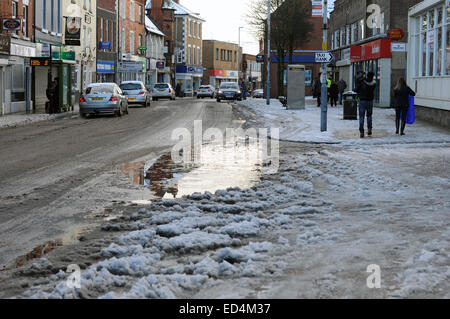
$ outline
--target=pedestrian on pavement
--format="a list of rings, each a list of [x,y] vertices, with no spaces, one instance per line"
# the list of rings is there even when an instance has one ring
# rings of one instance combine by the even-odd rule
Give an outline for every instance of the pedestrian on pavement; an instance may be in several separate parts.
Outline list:
[[[48,113],[51,114],[57,113],[59,110],[59,79],[57,76],[50,84],[47,89],[46,92],[47,97],[49,100],[49,104]]]
[[[327,77],[327,102],[330,103],[331,96],[330,94],[330,90],[332,82],[332,80],[330,76],[328,79]]]
[[[175,92],[176,90],[176,95],[177,97],[181,97],[181,85],[179,81],[176,86]]]
[[[373,108],[374,92],[376,87],[376,83],[374,80],[374,72],[369,72],[365,77],[363,72],[358,72],[356,79],[356,83],[355,90],[358,95],[360,101],[359,104],[359,118],[360,124],[359,129],[361,138],[364,138],[365,134],[364,129],[364,122],[367,113],[367,121],[368,135],[371,136],[372,134],[373,124],[372,122]]]
[[[342,105],[343,98],[343,94],[345,90],[347,87],[347,83],[341,78],[339,82],[337,83],[338,87],[339,95],[339,104]]]
[[[318,76],[314,82],[313,87],[313,98],[316,98],[317,100],[317,107],[320,107],[321,105],[321,86],[322,86],[320,78],[321,78],[321,73],[319,73]]]
[[[247,91],[248,89],[246,81],[242,81],[242,87],[241,85],[242,91],[242,96],[245,101],[247,98],[247,93],[248,93]]]
[[[338,84],[334,81],[333,80],[330,86],[329,93],[330,97],[331,107],[336,106],[337,106],[338,96],[339,92],[338,88]]]
[[[395,103],[396,117],[396,134],[399,134],[400,124],[400,118],[401,120],[401,135],[405,135],[404,131],[406,124],[406,119],[409,107],[409,96],[416,96],[415,92],[408,86],[404,78],[400,77],[397,82],[397,84],[394,90]]]

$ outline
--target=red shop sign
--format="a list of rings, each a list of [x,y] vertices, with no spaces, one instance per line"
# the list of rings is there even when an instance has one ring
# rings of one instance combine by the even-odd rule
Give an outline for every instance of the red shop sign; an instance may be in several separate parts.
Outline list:
[[[387,34],[389,39],[397,41],[402,39],[405,35],[404,31],[402,29],[396,28],[394,29],[389,30]]]
[[[351,46],[351,62],[355,62],[369,60],[384,58],[392,58],[391,47],[391,39],[382,39],[371,42],[358,46]]]
[[[211,69],[210,72],[210,76],[225,76],[226,74],[225,70],[217,69]]]

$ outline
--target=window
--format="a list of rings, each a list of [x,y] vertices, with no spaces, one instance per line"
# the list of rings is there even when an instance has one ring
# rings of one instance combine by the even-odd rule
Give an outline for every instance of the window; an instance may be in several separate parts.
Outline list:
[[[16,18],[18,13],[18,6],[17,2],[13,1],[12,4],[12,18]],[[13,32],[11,33],[13,34],[17,34],[17,32],[15,31]]]
[[[135,45],[134,40],[135,42],[134,36],[134,32],[132,31],[130,31],[130,53],[133,54],[135,53],[135,47],[134,43]]]
[[[216,60],[219,60],[219,50],[220,49],[216,48]]]
[[[23,35],[24,37],[28,37],[28,7],[27,5],[23,5]]]
[[[48,11],[44,9],[43,11],[42,9],[42,28],[45,29],[47,28],[46,17],[46,11]],[[47,0],[43,0],[43,8],[46,8],[47,6]]]
[[[121,33],[121,46],[122,50],[120,51],[124,52],[126,48],[125,47],[125,30],[126,29],[122,28]]]
[[[134,21],[135,14],[134,11],[134,3],[132,0],[130,3],[130,20],[133,21]]]
[[[141,33],[139,36],[139,47],[142,47],[143,45],[143,37]]]
[[[104,24],[103,19],[104,18],[100,18],[100,42],[104,41],[103,40],[103,22]]]
[[[188,64],[191,64],[191,47],[189,44],[188,49],[188,58],[187,61],[188,59]]]
[[[417,77],[432,76],[450,76],[450,9],[445,7],[445,4],[431,9],[419,16],[415,17],[415,27],[412,31],[412,44],[414,48],[414,61],[415,68],[412,73]]]
[[[140,4],[139,6],[139,23],[142,24],[143,24],[143,8]]]
[[[350,45],[351,41],[350,34],[351,29],[350,25],[347,25],[346,28],[346,44],[347,46]]]
[[[188,33],[190,37],[191,35],[191,25],[190,20],[187,20],[188,26]]]
[[[121,17],[124,18],[125,18],[125,0],[120,0],[121,2],[121,11],[120,9],[121,13]]]

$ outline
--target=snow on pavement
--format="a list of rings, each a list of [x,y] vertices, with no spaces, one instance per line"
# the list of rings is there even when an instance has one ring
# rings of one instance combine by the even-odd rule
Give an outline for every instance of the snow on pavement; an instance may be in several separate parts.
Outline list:
[[[238,105],[248,109],[255,114],[261,124],[267,128],[280,128],[280,139],[288,141],[339,143],[348,144],[361,144],[365,145],[369,144],[396,143],[411,143],[450,142],[450,135],[448,130],[434,126],[422,121],[418,120],[412,125],[407,125],[404,136],[395,135],[395,109],[374,108],[373,119],[373,132],[374,134],[372,138],[360,139],[359,134],[359,121],[351,120],[343,120],[343,106],[328,107],[327,124],[327,132],[321,132],[321,109],[316,106],[315,101],[310,97],[306,97],[307,105],[305,110],[286,110],[278,100],[274,99],[271,100],[271,105],[267,106],[265,100],[261,99],[248,99],[244,101],[238,102]],[[367,131],[367,121],[365,125]]]

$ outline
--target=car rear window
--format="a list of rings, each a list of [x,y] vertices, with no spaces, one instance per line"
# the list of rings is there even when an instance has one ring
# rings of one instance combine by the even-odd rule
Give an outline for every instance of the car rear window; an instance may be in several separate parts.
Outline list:
[[[200,89],[208,89],[211,87],[205,86],[201,86]]]
[[[112,86],[96,86],[92,87],[88,87],[86,90],[86,94],[110,94],[114,92],[114,87]]]
[[[125,83],[127,84],[121,84],[120,87],[122,90],[138,90],[142,89],[141,85],[137,83]]]
[[[238,85],[234,83],[225,83],[220,85],[220,89],[238,89]]]
[[[153,88],[160,89],[166,89],[168,88],[168,84],[155,84],[155,87]]]

